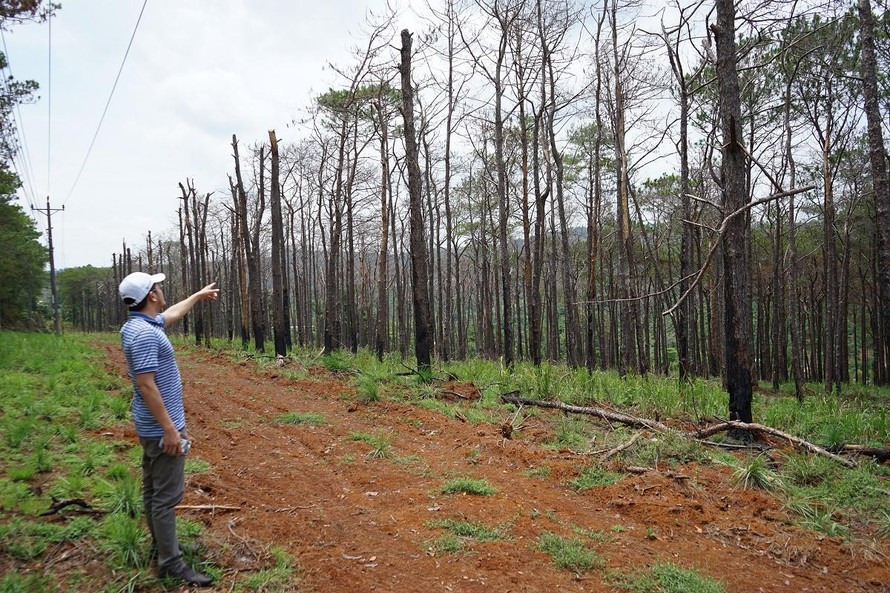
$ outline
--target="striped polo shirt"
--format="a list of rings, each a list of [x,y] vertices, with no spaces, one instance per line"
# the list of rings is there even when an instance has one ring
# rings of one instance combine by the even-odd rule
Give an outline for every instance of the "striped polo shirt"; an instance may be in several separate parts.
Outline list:
[[[181,377],[175,360],[173,348],[164,330],[165,319],[163,313],[154,318],[141,312],[131,312],[127,321],[121,328],[121,337],[123,349],[128,365],[128,371],[134,390],[132,405],[132,414],[137,434],[145,438],[159,438],[163,436],[163,430],[147,406],[136,382],[136,376],[140,374],[154,372],[156,384],[161,394],[165,408],[175,427],[181,432],[185,427],[185,418]]]

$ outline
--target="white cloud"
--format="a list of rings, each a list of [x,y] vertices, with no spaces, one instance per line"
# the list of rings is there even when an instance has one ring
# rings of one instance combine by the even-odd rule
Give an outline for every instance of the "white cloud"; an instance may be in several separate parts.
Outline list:
[[[165,233],[175,225],[179,182],[192,177],[200,192],[227,188],[226,174],[232,170],[231,134],[248,144],[265,138],[268,128],[283,131],[308,103],[312,94],[339,83],[325,64],[349,62],[349,49],[359,41],[367,10],[383,5],[383,1],[333,0],[328,2],[223,0],[192,2],[177,0],[149,0],[104,123],[80,180],[68,197],[98,123],[143,3],[137,0],[67,0],[52,23],[52,85],[48,86],[48,25],[26,25],[5,34],[14,76],[40,82],[42,101],[21,108],[33,174],[32,193],[41,208],[50,194],[54,208],[65,202],[66,211],[53,220],[57,267],[110,264],[112,252],[120,251],[122,239],[141,248],[146,232]],[[49,90],[52,114],[50,159],[47,152]]]

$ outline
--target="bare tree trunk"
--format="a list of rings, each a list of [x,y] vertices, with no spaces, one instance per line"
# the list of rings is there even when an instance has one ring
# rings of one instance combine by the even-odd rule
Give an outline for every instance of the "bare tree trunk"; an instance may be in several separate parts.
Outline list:
[[[874,377],[881,376],[884,382],[888,378],[890,366],[890,280],[890,188],[887,177],[887,156],[883,139],[877,79],[877,70],[875,50],[874,23],[870,0],[859,0],[858,7],[860,22],[861,57],[860,65],[867,122],[870,169],[873,183],[877,233],[877,258],[879,303],[883,333],[882,355],[876,362],[876,366],[883,370]]]
[[[825,322],[823,327],[824,385],[826,393],[831,393],[839,388],[837,372],[838,338],[837,326],[838,322],[838,288],[837,245],[835,229],[836,210],[834,202],[833,177],[831,172],[830,151],[833,121],[830,116],[826,121],[827,128],[824,133],[824,142],[822,148],[822,165],[824,200],[823,205],[823,242],[824,246],[823,277],[823,286],[825,297]]]
[[[495,158],[497,173],[497,181],[496,194],[498,198],[498,239],[501,280],[501,288],[503,312],[503,357],[506,368],[512,368],[514,363],[512,296],[511,291],[509,248],[507,231],[509,211],[509,195],[507,188],[506,166],[504,153],[505,145],[503,110],[502,104],[504,92],[502,76],[503,66],[506,55],[511,24],[514,17],[500,13],[496,7],[494,16],[498,19],[501,28],[494,80],[495,103],[494,124]]]
[[[341,298],[338,271],[340,267],[340,254],[341,250],[344,185],[343,179],[346,155],[347,129],[347,115],[341,115],[341,123],[339,131],[339,140],[334,193],[328,205],[329,212],[328,229],[329,236],[328,251],[325,267],[324,343],[324,353],[329,354],[341,347]]]
[[[545,257],[546,215],[546,203],[551,190],[551,176],[549,163],[546,167],[546,183],[543,191],[540,186],[540,131],[544,110],[543,101],[539,110],[535,113],[532,140],[533,175],[535,198],[535,211],[531,291],[529,312],[530,336],[530,352],[532,361],[535,366],[540,366],[542,361],[543,331],[543,312],[541,288],[543,275]]]
[[[272,235],[271,253],[272,283],[272,301],[271,305],[273,316],[273,333],[275,354],[282,357],[287,355],[287,337],[284,294],[286,289],[281,276],[287,272],[282,266],[283,252],[286,249],[283,228],[281,205],[279,159],[278,141],[274,130],[269,130],[270,151],[271,155],[270,197]]]
[[[234,205],[232,226],[233,256],[237,261],[237,268],[239,284],[240,319],[240,331],[242,348],[246,350],[249,345],[250,336],[249,323],[249,295],[247,285],[246,256],[244,238],[241,230],[240,203],[239,192],[230,176],[229,183]]]
[[[679,294],[686,294],[689,287],[689,279],[694,272],[692,264],[692,208],[690,194],[688,135],[689,107],[689,92],[679,50],[679,27],[677,46],[672,45],[666,31],[664,37],[669,60],[676,85],[680,108],[678,149],[680,160],[680,175],[679,186],[683,220],[681,233]],[[686,381],[692,374],[689,345],[691,329],[695,323],[691,322],[692,300],[691,295],[677,309],[675,328],[680,382]],[[685,22],[685,15],[681,14],[681,22]]]
[[[183,211],[181,207],[178,211],[179,218],[180,252],[181,286],[182,285],[183,298],[187,297],[189,283],[188,266],[188,250],[186,244],[186,223],[183,219]],[[182,317],[182,335],[187,336],[189,331],[190,316],[187,314]]]
[[[239,221],[241,239],[244,249],[248,275],[247,286],[249,297],[250,315],[255,347],[258,352],[265,352],[265,325],[263,320],[260,270],[258,248],[258,228],[261,224],[256,220],[256,245],[251,239],[247,211],[247,198],[242,178],[237,138],[233,134],[232,141],[234,155],[236,180],[235,187],[238,198],[237,209]],[[261,217],[263,209],[260,205],[259,213]]]
[[[404,121],[404,129],[410,200],[410,236],[412,267],[413,298],[415,327],[415,351],[419,372],[429,374],[431,367],[431,347],[430,340],[432,336],[430,304],[427,292],[427,257],[423,231],[421,173],[418,161],[418,149],[414,122],[413,101],[413,89],[411,81],[411,53],[412,41],[411,34],[406,28],[401,31],[401,59],[400,66],[402,98],[402,113]]]
[[[751,315],[750,288],[750,274],[746,244],[746,216],[737,216],[728,222],[723,240],[726,365],[727,386],[729,393],[729,419],[752,423],[752,403],[753,389],[749,346],[750,340],[746,333]],[[723,134],[722,145],[721,184],[725,216],[747,204],[745,152],[742,145],[740,89],[736,63],[737,55],[735,37],[735,8],[733,0],[716,0],[717,23],[712,26],[717,48],[717,78],[720,103],[720,120]]]
[[[625,103],[620,54],[618,50],[617,35],[617,0],[613,0],[611,5],[613,64],[613,79],[615,98],[615,118],[614,123],[617,188],[618,267],[621,304],[621,355],[619,361],[619,372],[623,375],[632,369],[642,372],[637,357],[635,340],[637,323],[631,276],[633,265],[632,261],[633,245],[630,225],[628,164],[625,143]]]
[[[381,190],[381,201],[380,210],[381,214],[380,239],[378,257],[377,284],[377,298],[378,302],[375,337],[375,350],[378,360],[382,361],[384,353],[388,346],[388,329],[389,313],[387,287],[388,283],[387,260],[388,256],[389,216],[388,204],[389,200],[388,191],[390,181],[388,133],[389,122],[385,109],[384,99],[380,97],[376,105],[380,138]]]

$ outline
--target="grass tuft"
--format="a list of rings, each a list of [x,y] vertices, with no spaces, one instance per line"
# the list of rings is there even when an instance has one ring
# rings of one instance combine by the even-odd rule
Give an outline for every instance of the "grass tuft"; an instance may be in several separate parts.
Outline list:
[[[835,475],[837,467],[833,461],[823,457],[799,453],[792,453],[785,458],[781,472],[782,476],[795,486],[816,486]]]
[[[102,529],[106,538],[105,545],[110,554],[112,563],[121,568],[145,568],[148,564],[147,536],[140,521],[121,513],[115,513],[109,515],[104,519]]]
[[[315,427],[323,425],[326,422],[324,416],[315,412],[287,412],[276,417],[275,421],[282,424],[295,425],[307,425]]]
[[[572,487],[579,491],[587,490],[598,487],[608,486],[616,483],[622,479],[622,474],[617,473],[606,470],[598,466],[590,466],[581,470],[580,475],[569,483]]]
[[[740,463],[736,467],[733,477],[734,482],[746,489],[761,489],[769,492],[780,491],[784,489],[784,484],[777,474],[768,467],[766,460],[763,456],[758,455]]]
[[[358,400],[365,403],[379,402],[380,398],[379,381],[375,376],[363,373],[357,377],[356,382],[358,389]]]
[[[386,458],[390,457],[391,439],[390,435],[362,433],[353,432],[348,436],[349,440],[362,442],[370,446],[371,450],[366,455],[366,459]]]
[[[547,532],[540,536],[537,543],[539,549],[550,556],[553,562],[558,568],[570,570],[577,572],[586,572],[603,565],[603,561],[594,550],[587,548],[582,540],[578,538],[565,538],[556,534]]]
[[[487,481],[483,480],[463,477],[449,480],[438,490],[442,494],[465,494],[483,496],[491,496],[497,493],[497,489],[490,485]]]
[[[453,519],[445,519],[429,523],[431,527],[446,529],[454,535],[458,537],[472,539],[482,542],[494,541],[504,539],[509,526],[503,525],[492,528],[488,527],[482,523],[476,522],[457,521]]]
[[[464,551],[466,547],[465,540],[451,533],[447,533],[438,537],[434,540],[426,544],[427,550],[434,554],[456,554]]]
[[[635,593],[725,593],[725,587],[721,582],[701,575],[695,570],[682,568],[672,563],[657,563],[644,573],[630,576],[626,575],[618,578],[614,584],[623,589],[629,590]]]

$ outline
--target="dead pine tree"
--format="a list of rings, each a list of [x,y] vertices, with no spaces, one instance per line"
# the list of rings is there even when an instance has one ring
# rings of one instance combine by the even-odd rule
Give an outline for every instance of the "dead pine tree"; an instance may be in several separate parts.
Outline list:
[[[413,88],[411,82],[411,60],[412,36],[405,28],[401,33],[400,69],[402,93],[402,108],[408,177],[410,212],[410,243],[412,270],[412,288],[415,328],[415,352],[419,371],[422,376],[429,376],[431,368],[431,339],[432,335],[430,302],[427,292],[427,257],[425,241],[422,208],[421,173],[418,162],[418,148],[416,137],[413,108]]]
[[[862,50],[860,66],[867,123],[869,160],[874,192],[874,207],[877,231],[877,272],[880,316],[881,322],[878,327],[883,327],[883,345],[876,339],[878,353],[883,349],[882,357],[877,353],[875,381],[880,384],[888,382],[890,360],[890,184],[887,173],[887,154],[884,143],[879,99],[877,65],[875,45],[875,26],[870,0],[859,0],[858,9]]]
[[[272,232],[271,256],[272,260],[272,293],[273,333],[275,354],[282,357],[287,355],[287,334],[285,310],[285,284],[282,279],[282,275],[287,270],[282,265],[283,250],[285,249],[281,207],[281,202],[278,141],[274,130],[269,130],[271,161],[270,197]]]
[[[232,198],[236,200],[235,209],[237,214],[240,240],[245,256],[247,267],[247,287],[249,295],[249,304],[255,347],[258,352],[265,353],[265,325],[262,308],[262,280],[260,274],[260,257],[258,246],[258,240],[260,221],[264,207],[262,192],[260,192],[258,210],[258,218],[255,222],[255,231],[252,238],[249,227],[247,209],[247,196],[244,188],[239,157],[237,137],[233,134],[232,138],[233,156],[235,163],[235,184]]]
[[[726,231],[722,238],[724,273],[724,315],[726,350],[726,382],[729,393],[729,419],[752,423],[752,403],[753,387],[751,369],[751,356],[747,331],[751,316],[750,285],[751,281],[745,237],[746,233],[746,216],[737,216],[726,223]],[[737,51],[735,37],[735,6],[733,0],[716,0],[717,22],[710,27],[715,39],[717,64],[716,74],[719,94],[719,118],[722,131],[722,157],[720,176],[724,213],[731,213],[747,204],[746,180],[746,156],[742,145],[740,89],[737,67]]]

